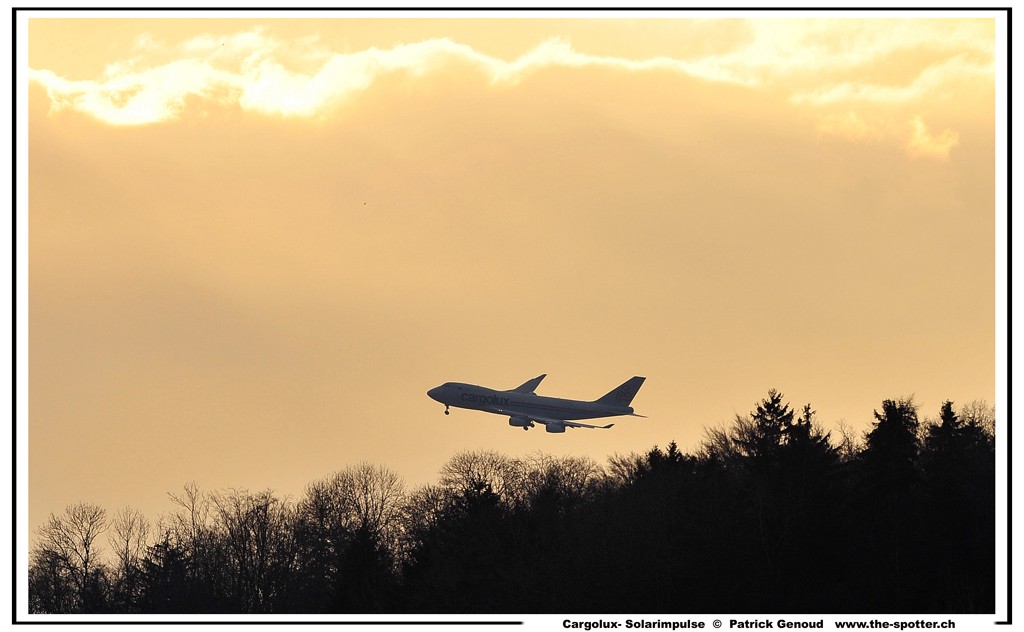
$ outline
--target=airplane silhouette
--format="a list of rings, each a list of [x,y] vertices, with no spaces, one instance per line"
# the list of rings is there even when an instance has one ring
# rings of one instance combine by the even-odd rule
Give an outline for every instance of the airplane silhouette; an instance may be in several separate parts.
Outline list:
[[[538,396],[534,391],[547,374],[542,374],[511,390],[497,390],[481,386],[456,382],[449,382],[429,390],[426,395],[445,405],[446,416],[451,406],[509,416],[509,425],[527,430],[537,423],[543,424],[548,433],[564,433],[566,428],[609,429],[615,424],[601,426],[579,423],[574,420],[626,415],[640,417],[629,405],[644,382],[646,377],[634,376],[597,400],[587,401]]]

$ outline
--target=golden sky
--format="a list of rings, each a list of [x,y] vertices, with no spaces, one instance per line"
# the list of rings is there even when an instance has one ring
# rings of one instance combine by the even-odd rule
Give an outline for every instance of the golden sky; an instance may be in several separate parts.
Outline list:
[[[441,464],[462,450],[588,455],[598,460],[675,441],[694,450],[707,428],[749,412],[770,387],[780,389],[795,408],[810,401],[824,426],[866,429],[882,399],[914,395],[923,415],[936,417],[942,401],[995,400],[995,26],[988,19],[354,19],[31,19],[29,23],[29,525],[75,502],[138,507],[152,519],[171,509],[165,494],[195,480],[202,488],[270,488],[296,498],[307,483],[362,460],[388,466],[413,486],[434,481]],[[448,418],[425,390],[451,379],[507,389],[547,372],[539,394],[593,399],[635,374],[649,378],[632,405],[649,419],[622,419],[610,431],[522,432],[496,416],[456,409]]]

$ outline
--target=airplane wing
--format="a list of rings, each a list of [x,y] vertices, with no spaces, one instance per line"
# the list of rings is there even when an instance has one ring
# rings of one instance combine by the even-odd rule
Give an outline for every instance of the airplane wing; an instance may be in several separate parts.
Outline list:
[[[510,391],[513,392],[523,394],[533,394],[535,390],[540,383],[546,376],[546,374],[542,374],[542,375],[527,381],[518,387]]]
[[[557,421],[558,424],[568,427],[595,429],[607,429],[612,427],[614,423],[601,426],[585,424],[571,421]],[[545,424],[549,422],[538,419],[534,420]]]
[[[601,426],[593,425],[572,421],[533,415],[524,415],[520,413],[497,407],[490,410],[498,414],[507,415],[514,417],[525,417],[533,421],[544,425],[553,424],[557,426],[576,428],[601,429],[607,429],[612,427],[614,423]]]

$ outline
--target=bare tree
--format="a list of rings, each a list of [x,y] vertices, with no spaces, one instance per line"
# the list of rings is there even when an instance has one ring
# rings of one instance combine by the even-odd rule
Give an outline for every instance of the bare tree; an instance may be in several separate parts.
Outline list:
[[[167,493],[170,500],[183,509],[184,513],[175,514],[171,519],[171,526],[183,543],[195,543],[206,527],[210,511],[209,499],[201,492],[197,483],[193,481],[186,484],[182,494]]]
[[[114,518],[112,525],[113,533],[108,535],[108,541],[117,557],[118,563],[114,580],[114,596],[119,612],[134,612],[140,588],[141,563],[146,551],[150,525],[146,518],[138,511],[130,507],[125,507]]]
[[[214,527],[212,515],[213,511],[211,496],[201,490],[197,483],[193,481],[186,484],[181,493],[168,493],[169,499],[180,508],[176,513],[161,517],[159,525],[163,547],[176,552],[170,556],[179,565],[182,576],[195,591],[186,597],[196,603],[202,602],[202,608],[217,608],[216,603],[224,598],[226,566],[219,536]]]
[[[252,494],[244,490],[229,490],[228,492],[212,494],[211,501],[216,517],[215,527],[220,540],[226,544],[226,561],[229,566],[228,576],[233,585],[233,592],[244,612],[274,612],[288,590],[296,553],[293,528],[293,510],[289,504],[274,497],[270,490]]]
[[[643,457],[634,452],[627,455],[623,455],[616,453],[608,458],[607,472],[605,478],[605,484],[612,488],[627,486],[636,482],[643,464]]]
[[[102,607],[102,567],[99,563],[99,549],[96,540],[108,527],[106,511],[96,505],[81,503],[67,507],[62,516],[51,514],[48,520],[38,531],[40,539],[35,557],[49,561],[47,567],[64,575],[73,592],[72,610],[79,612],[92,612]]]
[[[753,431],[753,423],[747,416],[735,415],[733,429],[723,426],[705,428],[705,437],[700,446],[698,453],[699,458],[705,462],[714,463],[723,466],[734,464],[742,457],[743,453],[738,442],[734,440],[733,435],[750,435]]]
[[[991,437],[995,436],[996,425],[995,408],[984,400],[974,400],[962,405],[959,412],[959,417],[964,423],[977,426],[983,430]]]
[[[372,534],[390,544],[395,535],[394,531],[399,524],[405,495],[404,482],[394,473],[384,467],[363,463],[346,471],[351,479],[352,504],[359,527],[367,530]]]
[[[440,486],[457,495],[462,494],[481,485],[486,486],[498,496],[506,507],[510,509],[521,506],[526,500],[524,481],[526,477],[525,467],[521,461],[493,451],[480,451],[476,452],[463,452],[455,455],[443,466],[440,475]]]
[[[351,611],[361,609],[375,610],[382,595],[369,596],[390,583],[397,574],[404,551],[410,547],[408,510],[409,504],[403,482],[392,470],[362,462],[307,485],[307,489],[295,508],[295,530],[301,599],[309,611]]]
[[[338,472],[308,486],[305,495],[298,505],[298,516],[306,528],[320,534],[317,538],[332,540],[326,543],[334,550],[343,543],[337,541],[362,530],[386,547],[394,551],[400,538],[406,504],[406,493],[403,481],[393,472],[380,466],[363,463]]]
[[[68,565],[55,551],[44,547],[36,547],[31,550],[28,580],[29,612],[39,614],[71,613],[79,611],[77,592],[73,585]]]
[[[604,476],[604,470],[594,461],[585,457],[566,456],[561,458],[536,452],[529,455],[525,461],[526,478],[525,485],[529,498],[534,501],[542,492],[557,495],[566,506],[574,505],[587,500]]]
[[[841,439],[838,443],[837,452],[841,462],[851,462],[864,448],[863,432],[858,434],[849,423],[842,419],[837,422],[837,428]]]
[[[447,494],[443,489],[435,485],[429,484],[417,488],[407,495],[403,508],[405,529],[403,534],[407,540],[423,533],[438,524],[448,506]]]

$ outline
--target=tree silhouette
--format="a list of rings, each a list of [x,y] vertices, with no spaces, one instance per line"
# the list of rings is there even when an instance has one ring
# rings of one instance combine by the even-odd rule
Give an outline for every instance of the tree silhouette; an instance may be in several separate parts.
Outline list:
[[[169,533],[165,532],[162,540],[149,548],[147,556],[143,561],[141,580],[140,610],[145,613],[200,613],[212,611],[201,593],[197,593],[198,584],[188,570],[187,553],[178,545],[173,542]]]
[[[970,415],[964,420],[954,410],[952,401],[945,401],[941,407],[939,421],[927,424],[921,456],[925,494],[924,501],[925,521],[929,528],[922,534],[923,544],[927,551],[926,565],[933,582],[937,599],[936,608],[954,612],[978,609],[992,590],[990,569],[994,566],[994,488],[995,484],[994,451],[991,439],[981,424],[985,423],[980,416]]]
[[[380,537],[367,525],[361,525],[349,539],[338,555],[338,573],[335,579],[331,612],[380,613],[393,611],[396,606],[395,601],[398,588],[398,581],[391,552],[383,545]]]
[[[868,433],[864,458],[874,469],[874,473],[889,483],[896,484],[913,479],[919,449],[917,408],[909,398],[901,400],[884,400],[881,413],[874,411],[876,422],[872,430]]]
[[[36,581],[42,586],[49,586],[48,590],[67,590],[69,594],[50,599],[47,606],[63,608],[59,612],[95,613],[105,610],[105,597],[106,579],[99,561],[99,549],[96,540],[108,527],[106,511],[96,505],[81,503],[67,507],[62,516],[51,514],[48,520],[38,531],[40,539],[34,558],[38,563]]]
[[[379,599],[355,598],[351,593],[360,583],[359,573],[371,574],[368,586],[392,588],[398,568],[397,558],[405,545],[403,524],[406,504],[404,486],[398,476],[384,468],[363,463],[311,484],[296,508],[295,536],[298,548],[300,598],[309,612],[376,612],[387,602],[382,595]]]
[[[520,506],[524,501],[525,488],[524,483],[526,473],[522,462],[493,451],[459,452],[442,466],[439,484],[450,493],[453,498],[470,498],[486,487],[490,494],[494,494],[500,504],[510,509]]]
[[[108,521],[105,511],[93,505],[75,505],[45,523],[29,557],[29,608],[32,613],[128,612],[157,613],[537,613],[904,612],[971,613],[994,611],[995,527],[994,411],[981,401],[959,408],[944,402],[937,420],[921,422],[912,399],[885,399],[861,442],[846,428],[838,446],[820,426],[809,403],[796,410],[773,388],[749,413],[711,430],[692,454],[672,442],[637,454],[613,455],[604,467],[586,458],[533,453],[521,459],[490,451],[457,453],[441,467],[437,481],[407,493],[400,479],[385,468],[363,462],[311,483],[296,503],[268,491],[227,490],[205,494],[194,482],[170,497],[176,509],[153,527],[137,512],[127,508]],[[96,543],[107,532],[110,551],[104,559]]]
[[[276,498],[268,491],[252,494],[245,491],[233,490],[227,493],[214,495],[212,500],[215,510],[217,530],[229,581],[229,596],[241,612],[267,613],[280,611],[283,607],[283,600],[290,587],[291,569],[297,553],[291,527],[292,521],[291,508]]]
[[[903,612],[907,605],[924,599],[925,587],[914,581],[915,565],[924,553],[918,533],[921,521],[918,422],[917,409],[911,398],[896,400],[883,400],[881,412],[874,411],[875,423],[866,437],[866,446],[860,457],[857,488],[850,517],[859,527],[854,534],[858,543],[854,557],[863,566],[858,572],[866,575],[872,567],[879,576],[870,588],[866,588],[863,597],[876,612]]]
[[[141,513],[134,509],[127,507],[116,515],[112,525],[112,533],[108,540],[117,558],[117,565],[112,579],[111,606],[116,612],[131,613],[135,612],[140,598],[142,566],[149,530],[149,523]]]
[[[768,397],[760,402],[750,416],[751,423],[737,423],[733,440],[739,446],[741,454],[749,459],[757,466],[772,467],[789,429],[793,422],[794,413],[787,403],[782,402],[783,394],[771,388],[768,393]]]
[[[212,500],[194,481],[185,485],[182,494],[169,493],[168,498],[181,509],[167,519],[167,524],[160,525],[166,546],[161,552],[166,554],[167,559],[157,561],[171,565],[168,571],[170,580],[177,582],[179,569],[184,573],[185,590],[183,599],[191,603],[194,611],[206,613],[238,612],[240,607],[235,595],[231,591],[231,584],[238,584],[238,579],[229,576],[228,554],[222,536],[223,530],[217,528]]]
[[[67,564],[60,554],[49,548],[42,546],[33,549],[30,554],[28,585],[29,601],[29,612],[41,614],[56,614],[80,612],[78,593],[73,581]]]

